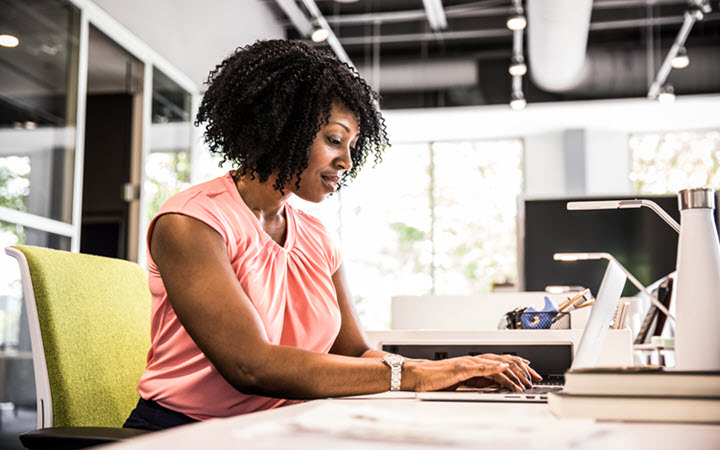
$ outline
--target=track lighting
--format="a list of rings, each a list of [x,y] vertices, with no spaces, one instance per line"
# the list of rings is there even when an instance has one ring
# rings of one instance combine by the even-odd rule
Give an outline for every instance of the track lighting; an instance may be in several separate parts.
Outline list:
[[[11,35],[3,34],[1,35],[0,36],[0,46],[12,48],[17,46],[19,43],[19,39],[16,37]]]
[[[527,21],[524,15],[520,14],[516,14],[509,17],[506,23],[507,28],[513,31],[516,31],[525,29],[527,25]]]
[[[523,56],[516,56],[512,58],[511,63],[508,70],[509,70],[510,75],[515,76],[524,76],[527,72],[527,67],[524,61]]]
[[[328,39],[329,35],[329,31],[325,28],[317,26],[315,29],[312,33],[311,37],[312,41],[318,43],[323,42]]]
[[[518,111],[523,110],[526,106],[527,103],[522,92],[518,91],[519,92],[513,92],[511,96],[510,106],[513,110]]]
[[[674,89],[672,85],[665,85],[661,90],[657,98],[661,104],[670,104],[674,102],[675,98]]]
[[[680,47],[676,55],[672,60],[672,67],[676,69],[681,69],[686,68],[689,64],[689,58],[686,51],[685,47]]]

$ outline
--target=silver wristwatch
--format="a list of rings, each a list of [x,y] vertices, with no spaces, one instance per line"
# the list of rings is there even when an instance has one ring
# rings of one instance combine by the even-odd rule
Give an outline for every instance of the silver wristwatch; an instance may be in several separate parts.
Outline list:
[[[405,359],[401,356],[396,354],[385,354],[382,360],[385,364],[389,366],[391,370],[391,374],[390,391],[399,391],[401,388],[402,371],[402,367]]]

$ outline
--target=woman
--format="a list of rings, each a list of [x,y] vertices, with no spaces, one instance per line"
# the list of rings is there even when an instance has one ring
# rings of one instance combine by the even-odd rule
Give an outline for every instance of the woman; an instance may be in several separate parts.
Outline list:
[[[376,95],[354,70],[330,55],[294,41],[260,41],[236,51],[212,72],[195,124],[206,124],[205,138],[211,150],[238,168],[227,175],[191,188],[170,199],[151,223],[148,232],[149,283],[152,294],[152,339],[146,369],[137,387],[142,398],[124,426],[136,428],[160,429],[195,421],[268,409],[302,399],[376,393],[394,389],[423,391],[452,388],[464,383],[483,385],[496,383],[519,391],[539,377],[522,358],[492,355],[448,359],[440,361],[409,360],[370,349],[355,313],[340,256],[323,225],[316,219],[290,206],[286,201],[293,195],[318,203],[353,179],[370,154],[377,161],[388,142]]]

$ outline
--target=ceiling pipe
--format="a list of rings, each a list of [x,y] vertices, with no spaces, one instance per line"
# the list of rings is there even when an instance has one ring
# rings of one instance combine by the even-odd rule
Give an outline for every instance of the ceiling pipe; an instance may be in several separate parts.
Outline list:
[[[445,31],[438,33],[426,32],[416,33],[388,34],[377,36],[370,35],[350,36],[339,38],[343,46],[347,47],[373,44],[377,42],[384,44],[416,43],[420,41],[437,41],[440,36],[444,41],[511,37],[512,32],[505,27],[489,29],[457,31]],[[643,27],[650,27],[682,24],[684,20],[683,16],[670,16],[651,18],[613,20],[591,23],[589,27],[590,31],[601,31],[625,29]],[[712,13],[705,16],[703,22],[719,21],[720,13]],[[506,10],[512,12],[511,7]]]
[[[418,59],[383,63],[380,67],[380,77],[383,81],[381,89],[384,92],[405,92],[438,90],[477,87],[480,81],[479,61],[486,57],[491,59],[506,58],[511,55],[503,54],[475,55],[471,58],[422,60]],[[643,96],[647,91],[647,83],[644,50],[632,50],[619,46],[610,48],[594,49],[587,52],[587,69],[583,77],[573,89],[564,92],[582,98]],[[695,86],[697,91],[717,91],[720,87],[720,58],[716,57],[717,49],[711,46],[687,48],[691,63],[686,69],[672,71],[668,80],[678,87],[676,94],[683,95],[682,86]],[[365,77],[372,73],[372,65],[360,65],[357,69]]]
[[[314,0],[302,0],[303,3],[308,11],[318,23],[322,27],[326,29],[329,33],[327,40],[328,45],[330,46],[340,60],[348,64],[349,66],[354,67],[352,62],[330,26],[317,6]]]
[[[534,83],[543,90],[550,92],[563,92],[575,87],[582,78],[586,69],[586,51],[592,8],[592,0],[527,0],[526,12],[528,21],[527,33],[528,39],[528,58],[530,65],[530,74]]]
[[[330,26],[313,0],[302,0],[303,5],[316,23],[321,27],[328,31],[327,43],[332,49],[338,58],[352,67],[355,67]],[[300,34],[307,37],[313,32],[314,26],[297,5],[294,0],[276,0],[277,3],[291,21]]]
[[[448,24],[447,19],[441,0],[423,0],[428,22],[433,31],[439,31],[447,28]]]
[[[356,25],[371,24],[376,22],[387,23],[399,23],[426,20],[426,11],[422,9],[413,9],[415,10],[389,11],[368,13],[333,15],[325,16],[328,23],[335,25]],[[514,9],[509,6],[490,7],[468,5],[447,6],[443,7],[447,18],[464,18],[494,16],[506,16],[512,13]],[[643,7],[647,5],[647,0],[595,0],[592,8],[598,10],[611,9],[625,9]],[[655,5],[667,5],[687,3],[687,0],[654,0]]]
[[[291,22],[300,35],[309,38],[313,31],[313,27],[310,21],[294,0],[276,0],[276,2]]]
[[[630,50],[618,46],[613,48],[591,49],[587,55],[587,69],[581,81],[572,89],[566,92],[575,96],[592,98],[603,97],[617,97],[640,96],[647,92],[648,88],[645,54],[643,50]],[[720,90],[720,58],[717,58],[717,48],[710,46],[703,47],[689,47],[687,53],[690,58],[689,66],[681,70],[673,70],[668,79],[675,87],[675,93],[679,95],[688,93],[709,92]],[[683,92],[684,86],[693,86],[695,90],[691,92]]]

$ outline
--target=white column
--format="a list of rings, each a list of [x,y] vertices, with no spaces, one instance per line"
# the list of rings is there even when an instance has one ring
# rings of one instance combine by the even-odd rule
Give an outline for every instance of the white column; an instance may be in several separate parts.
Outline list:
[[[595,129],[586,129],[586,159],[585,163],[586,193],[590,195],[606,195],[619,194],[626,195],[632,192],[631,182],[629,177],[631,160],[629,145],[629,133],[624,131]]]
[[[563,145],[563,131],[528,135],[524,139],[525,195],[529,197],[548,197],[565,195],[565,165]]]

